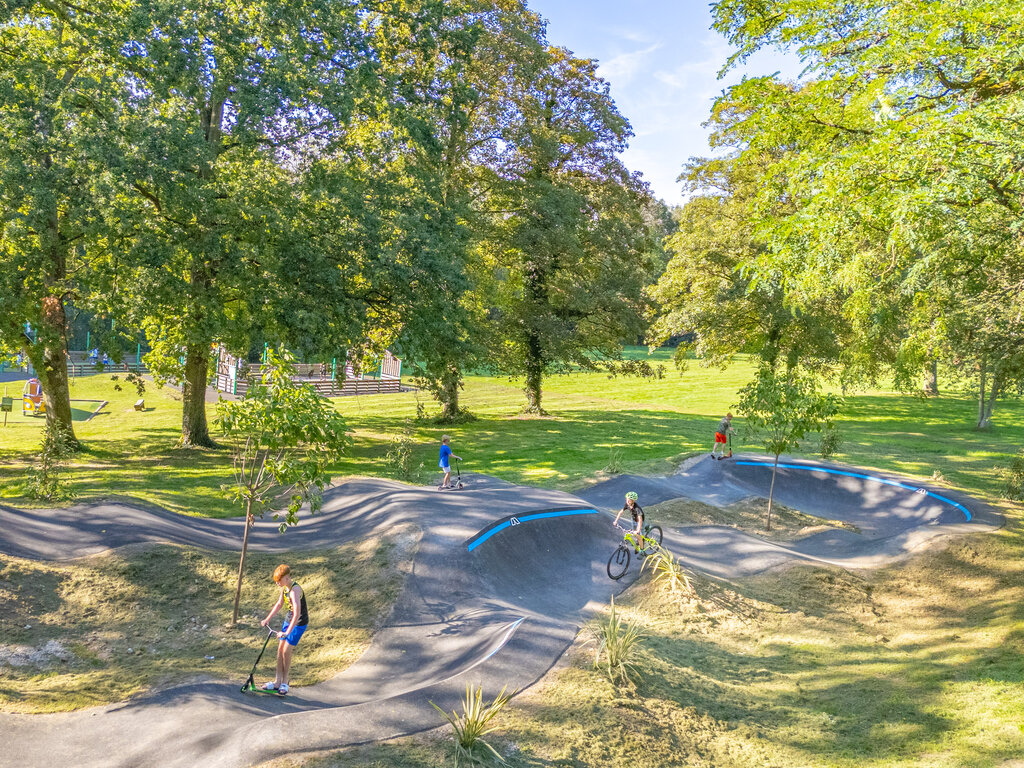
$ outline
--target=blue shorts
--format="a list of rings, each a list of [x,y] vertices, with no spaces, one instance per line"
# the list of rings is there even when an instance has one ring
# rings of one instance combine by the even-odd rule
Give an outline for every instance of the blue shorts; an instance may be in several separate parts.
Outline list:
[[[282,639],[292,646],[296,646],[309,625],[297,625],[291,632]],[[281,629],[282,633],[286,631],[290,622],[284,622]]]

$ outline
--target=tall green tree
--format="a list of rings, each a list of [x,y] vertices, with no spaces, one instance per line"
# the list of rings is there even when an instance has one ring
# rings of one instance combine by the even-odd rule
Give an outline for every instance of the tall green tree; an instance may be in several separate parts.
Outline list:
[[[546,64],[526,91],[518,95],[522,124],[505,149],[500,172],[493,182],[489,198],[495,222],[487,242],[482,246],[480,268],[493,278],[487,303],[496,329],[492,361],[503,372],[525,377],[526,412],[542,413],[542,379],[545,374],[575,366],[593,367],[597,359],[617,357],[624,339],[638,338],[645,330],[643,289],[653,269],[651,256],[655,249],[649,241],[643,213],[650,200],[646,186],[623,166],[618,157],[630,134],[629,125],[616,108],[592,61],[577,59],[564,49],[550,48]]]
[[[0,348],[24,351],[42,383],[49,430],[57,430],[77,447],[71,416],[67,368],[67,309],[70,301],[85,302],[91,291],[92,263],[107,248],[109,231],[101,213],[97,183],[104,173],[102,164],[108,153],[106,138],[115,109],[117,84],[110,51],[94,27],[104,9],[98,4],[25,3],[0,20]]]
[[[767,45],[797,49],[808,67],[800,83],[783,83],[772,77],[747,79],[724,94],[711,115],[717,143],[732,147],[748,166],[771,161],[751,210],[766,251],[750,268],[756,274],[786,274],[791,304],[838,286],[844,294],[842,309],[853,331],[846,355],[852,370],[870,374],[882,366],[892,369],[902,387],[917,386],[922,370],[932,371],[936,359],[973,371],[978,394],[989,386],[993,370],[1000,370],[998,390],[1018,380],[1013,354],[1024,338],[996,339],[985,324],[1019,289],[1013,265],[1019,260],[1024,191],[1020,169],[1024,152],[1019,128],[1024,111],[1024,56],[1019,45],[1024,21],[1014,7],[985,0],[918,2],[910,0],[859,0],[847,3],[755,2],[732,0],[715,5],[716,28],[736,46],[735,63]],[[788,200],[792,210],[780,216],[770,210],[778,199]],[[993,325],[1014,334],[1017,325],[997,322]],[[982,407],[978,426],[988,423]]]
[[[397,348],[410,363],[413,372],[441,405],[441,420],[453,420],[464,414],[458,402],[465,369],[485,363],[487,327],[473,268],[476,249],[489,229],[486,188],[500,165],[500,148],[519,124],[514,95],[527,87],[544,58],[543,22],[519,0],[463,0],[459,2],[423,3],[418,15],[418,28],[407,23],[379,28],[379,48],[398,87],[389,112],[395,134],[404,138],[400,151],[409,190],[400,228],[403,247],[412,255],[410,283],[415,286],[416,300],[397,319],[402,328]],[[432,29],[430,35],[416,33],[424,28]]]
[[[771,367],[780,359],[788,365],[809,364],[830,366],[838,361],[844,321],[837,309],[842,299],[838,292],[824,291],[798,308],[789,303],[785,275],[750,270],[766,250],[755,231],[756,220],[749,209],[761,177],[730,157],[693,161],[683,176],[694,195],[676,213],[677,229],[665,243],[670,258],[656,285],[650,290],[659,311],[651,330],[651,339],[658,343],[677,335],[684,337],[677,349],[677,364],[684,364],[686,353],[693,352],[705,365],[725,365],[740,351],[757,355]]]
[[[146,331],[153,350],[147,359],[158,377],[179,379],[183,386],[182,445],[211,446],[205,411],[205,393],[214,342],[240,347],[273,296],[288,295],[289,286],[278,281],[290,266],[282,244],[310,243],[309,233],[294,234],[287,201],[297,169],[347,126],[356,97],[372,81],[374,66],[366,44],[365,12],[356,3],[315,0],[298,5],[277,0],[219,4],[188,0],[136,3],[124,17],[126,66],[131,70],[132,97],[122,129],[124,158],[120,166],[120,216],[136,233],[132,250],[113,265],[118,293],[134,300],[127,310]],[[330,296],[324,296],[324,317],[332,318]],[[306,293],[316,295],[317,285],[307,285]],[[333,284],[330,272],[320,282]]]

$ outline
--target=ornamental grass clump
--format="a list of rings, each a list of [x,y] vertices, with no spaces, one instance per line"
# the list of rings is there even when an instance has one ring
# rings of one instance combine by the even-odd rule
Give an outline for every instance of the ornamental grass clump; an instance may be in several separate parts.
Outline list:
[[[603,618],[596,619],[592,624],[590,630],[597,645],[593,668],[600,669],[613,685],[635,687],[634,678],[637,674],[638,666],[636,659],[643,633],[637,624],[626,625],[616,610],[612,596],[609,614]]]
[[[683,565],[675,557],[671,552],[659,546],[656,551],[645,559],[641,568],[641,573],[648,568],[654,575],[654,582],[663,589],[667,591],[671,597],[678,600],[681,606],[689,598],[695,595],[695,591]]]
[[[507,764],[503,757],[482,737],[497,729],[491,723],[516,692],[506,693],[507,685],[501,691],[489,704],[484,704],[482,696],[482,686],[477,686],[474,690],[468,683],[463,701],[463,712],[460,716],[453,710],[450,714],[439,707],[432,701],[429,702],[453,727],[455,739],[455,756],[454,765],[458,768],[463,765],[485,765],[496,762],[502,765]]]

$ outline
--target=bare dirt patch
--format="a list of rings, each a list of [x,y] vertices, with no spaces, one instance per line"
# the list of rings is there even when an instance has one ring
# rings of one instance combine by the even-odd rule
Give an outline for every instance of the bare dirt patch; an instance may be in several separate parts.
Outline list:
[[[830,520],[806,514],[776,503],[772,505],[772,531],[766,531],[767,509],[767,498],[751,496],[723,508],[684,498],[670,500],[650,507],[649,512],[650,519],[659,523],[677,526],[688,525],[718,525],[731,527],[775,541],[794,541],[824,530],[841,529],[859,532],[857,527],[844,521]]]

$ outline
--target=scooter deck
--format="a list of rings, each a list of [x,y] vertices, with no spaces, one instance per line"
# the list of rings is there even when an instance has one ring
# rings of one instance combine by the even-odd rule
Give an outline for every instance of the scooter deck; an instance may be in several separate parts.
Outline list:
[[[281,694],[278,690],[274,689],[267,690],[257,686],[253,683],[247,681],[240,689],[242,693],[252,693],[279,696],[283,696],[288,694]]]

